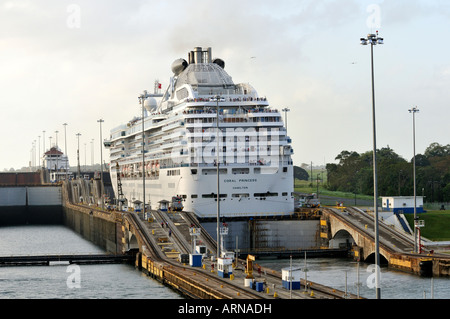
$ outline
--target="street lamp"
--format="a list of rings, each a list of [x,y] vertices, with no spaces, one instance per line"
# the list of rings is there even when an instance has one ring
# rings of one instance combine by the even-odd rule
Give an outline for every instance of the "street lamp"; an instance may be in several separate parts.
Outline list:
[[[415,156],[415,113],[420,111],[417,107],[413,107],[413,108],[408,110],[409,112],[413,114],[413,166],[413,174],[414,202],[414,252],[416,253],[418,252],[417,241],[417,228],[416,223],[417,225],[418,218],[416,214],[416,172],[415,165],[416,165]]]
[[[91,164],[93,170],[95,168],[93,168],[94,166],[94,139],[91,139]]]
[[[143,181],[142,179],[143,185],[143,210],[142,210],[144,220],[146,217],[146,212],[145,207],[146,203],[145,194],[145,129],[144,116],[144,112],[145,106],[144,108],[145,101],[148,97],[147,91],[145,89],[143,93],[138,98],[140,102],[142,110],[142,162],[142,175]]]
[[[102,122],[103,124],[104,120],[100,119],[96,121],[99,122],[100,126],[100,145],[101,163],[101,173],[100,171],[101,177],[101,203],[102,211],[104,208],[104,201],[103,196],[104,192],[103,177],[103,168],[102,149]]]
[[[42,161],[43,159],[42,167],[45,168],[45,154],[46,150],[45,149],[45,132],[46,132],[44,129],[43,134],[43,154]]]
[[[65,175],[66,183],[68,180],[68,160],[67,147],[66,130],[67,123],[65,123],[63,124],[64,128],[64,132],[65,144],[65,154],[66,158],[65,163],[65,171],[66,171]]]
[[[76,134],[78,142],[77,155],[77,166],[78,178],[81,179],[81,171],[80,167],[79,152],[79,138],[81,135],[81,133],[78,133]]]
[[[37,165],[40,165],[37,167],[41,167],[40,161],[41,157],[40,152],[40,137],[42,136],[38,136],[38,161]]]
[[[373,167],[374,189],[374,219],[375,241],[375,268],[376,298],[380,299],[380,266],[379,243],[378,216],[378,206],[377,199],[378,195],[377,184],[377,170],[376,147],[376,133],[375,110],[375,100],[374,77],[374,68],[373,49],[374,45],[383,44],[384,39],[378,36],[378,31],[376,31],[376,34],[368,34],[366,38],[361,38],[360,40],[362,45],[370,44],[371,50],[371,64],[372,86],[372,109],[373,131]]]
[[[216,158],[217,172],[216,170],[217,176],[217,258],[220,258],[220,246],[221,248],[220,241],[220,183],[219,176],[220,172],[219,169],[220,165],[219,150],[220,145],[219,144],[219,138],[220,134],[219,125],[219,101],[223,101],[222,97],[218,95],[213,98],[216,102],[216,132],[217,130],[216,137]]]

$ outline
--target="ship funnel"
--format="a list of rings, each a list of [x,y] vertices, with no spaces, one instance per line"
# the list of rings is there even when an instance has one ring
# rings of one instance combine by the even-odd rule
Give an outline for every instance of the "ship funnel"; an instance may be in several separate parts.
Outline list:
[[[197,47],[195,48],[194,49],[194,62],[197,64],[202,63],[202,49],[201,47]]]
[[[212,48],[210,47],[203,49],[200,47],[196,47],[195,46],[194,51],[190,51],[188,54],[188,59],[190,64],[195,63],[195,64],[204,63],[211,63],[212,61]]]

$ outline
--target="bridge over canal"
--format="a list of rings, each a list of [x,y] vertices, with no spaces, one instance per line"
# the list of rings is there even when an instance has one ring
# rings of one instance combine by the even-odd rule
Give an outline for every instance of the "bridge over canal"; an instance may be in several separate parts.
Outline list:
[[[374,217],[370,214],[356,207],[346,207],[341,209],[335,208],[322,208],[321,231],[322,245],[332,248],[347,246],[351,248],[354,258],[359,261],[374,262],[375,254],[375,244]],[[418,274],[424,274],[424,267],[429,269],[430,274],[441,276],[450,274],[450,258],[448,255],[438,254],[425,250],[423,254],[417,254],[413,253],[414,247],[414,236],[405,232],[400,230],[379,219],[379,242],[380,264],[401,270]]]

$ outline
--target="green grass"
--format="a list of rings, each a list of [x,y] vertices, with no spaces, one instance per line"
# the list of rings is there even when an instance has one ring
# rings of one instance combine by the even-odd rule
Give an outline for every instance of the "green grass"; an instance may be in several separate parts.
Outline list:
[[[294,184],[294,191],[304,193],[317,193],[317,181],[313,181],[311,185],[311,181],[307,181],[295,179]],[[319,194],[323,195],[353,199],[355,198],[355,194],[350,192],[330,191],[323,187],[321,182],[319,182]],[[356,198],[366,200],[372,200],[374,196],[371,196],[356,194]]]
[[[419,219],[424,220],[425,226],[421,228],[421,235],[426,238],[433,241],[450,241],[450,210],[427,210],[428,212],[419,214]],[[311,185],[311,181],[306,181],[295,179],[294,184],[294,191],[304,193],[317,193],[317,182],[315,179]],[[321,181],[319,181],[319,194],[341,198],[355,199],[355,193],[343,192],[330,191],[322,187]],[[356,194],[356,198],[364,200],[373,200],[372,196]],[[404,214],[411,227],[413,226],[413,214]],[[315,172],[313,169],[313,176],[317,176],[320,171]]]
[[[426,238],[435,241],[450,241],[450,210],[439,210],[435,211],[427,211],[426,213],[422,213],[418,214],[419,220],[424,220],[425,226],[421,228],[421,235]],[[411,227],[413,226],[413,214],[404,214],[407,220]]]
[[[433,241],[450,241],[450,210],[427,210],[427,213],[419,213],[419,219],[425,221],[425,226],[421,228],[421,235],[426,238]],[[329,191],[322,186],[326,183],[326,171],[318,170],[312,170],[313,182],[295,179],[294,184],[294,191],[304,193],[317,193],[317,176],[319,176],[319,195],[333,196],[333,197],[353,199],[355,198],[355,194],[348,192]],[[356,199],[367,200],[373,200],[373,196],[371,196],[356,194]],[[404,214],[411,227],[413,226],[413,214]],[[307,170],[309,175],[311,173]]]

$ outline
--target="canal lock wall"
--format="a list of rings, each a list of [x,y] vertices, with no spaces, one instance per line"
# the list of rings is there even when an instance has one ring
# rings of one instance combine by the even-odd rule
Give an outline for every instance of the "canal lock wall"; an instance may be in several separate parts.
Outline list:
[[[73,183],[66,183],[62,185],[63,205],[63,224],[79,234],[84,238],[89,241],[111,253],[123,254],[124,246],[123,240],[124,234],[120,214],[113,212],[108,212],[99,210],[97,204],[99,196],[101,193],[99,183],[86,181],[77,181]],[[77,204],[86,203],[92,206],[85,206],[77,205]]]

